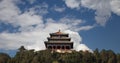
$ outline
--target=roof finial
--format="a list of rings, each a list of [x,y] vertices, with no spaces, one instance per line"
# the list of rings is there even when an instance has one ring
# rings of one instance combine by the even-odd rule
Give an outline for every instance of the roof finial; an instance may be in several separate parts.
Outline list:
[[[61,32],[60,28],[58,32]]]
[[[62,33],[60,29],[59,28],[58,32],[55,33],[60,34]]]

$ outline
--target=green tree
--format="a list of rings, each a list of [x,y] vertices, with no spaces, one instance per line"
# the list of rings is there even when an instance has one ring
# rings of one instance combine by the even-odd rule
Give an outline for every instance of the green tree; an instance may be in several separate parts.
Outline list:
[[[95,58],[93,54],[87,51],[83,52],[83,58],[82,59],[83,63],[91,63],[95,62]]]
[[[111,50],[106,50],[104,49],[99,52],[98,48],[97,50],[96,48],[93,53],[92,53],[88,51],[83,51],[85,52],[81,51],[77,52],[79,51],[72,51],[72,53],[59,53],[55,52],[51,53],[51,50],[39,50],[41,51],[27,50],[23,47],[25,46],[21,46],[19,49],[19,50],[13,58],[10,58],[9,55],[8,55],[4,53],[0,53],[0,63],[120,63],[120,54],[116,54]]]
[[[101,63],[101,59],[100,54],[98,49],[96,49],[94,50],[95,62],[97,63]]]
[[[9,55],[5,53],[0,53],[0,63],[6,63],[11,59]]]
[[[26,50],[24,47],[24,46],[22,46],[18,49],[21,53],[22,52]]]
[[[109,57],[106,50],[104,48],[100,53],[101,59],[101,63],[107,63],[109,58]]]
[[[120,54],[117,54],[117,63],[120,63]]]
[[[116,55],[112,50],[108,50],[107,52],[109,59],[108,58],[108,63],[117,63],[117,60]]]

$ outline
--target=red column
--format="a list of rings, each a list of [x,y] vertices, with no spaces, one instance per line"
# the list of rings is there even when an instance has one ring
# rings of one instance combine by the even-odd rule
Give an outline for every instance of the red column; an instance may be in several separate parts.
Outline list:
[[[66,46],[64,44],[64,50],[66,50]]]
[[[57,46],[55,46],[55,50],[57,50]]]
[[[60,51],[62,48],[62,46],[60,46]]]
[[[53,46],[51,46],[52,48],[53,51]]]

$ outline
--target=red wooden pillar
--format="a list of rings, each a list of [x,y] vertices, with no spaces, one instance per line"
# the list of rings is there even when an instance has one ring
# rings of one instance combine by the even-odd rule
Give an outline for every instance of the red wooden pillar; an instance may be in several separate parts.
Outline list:
[[[60,50],[62,50],[62,44],[60,47]]]
[[[53,50],[53,46],[51,46],[52,48],[52,52]]]
[[[56,51],[57,49],[57,44],[55,47]]]
[[[66,46],[64,44],[64,50],[66,50]]]

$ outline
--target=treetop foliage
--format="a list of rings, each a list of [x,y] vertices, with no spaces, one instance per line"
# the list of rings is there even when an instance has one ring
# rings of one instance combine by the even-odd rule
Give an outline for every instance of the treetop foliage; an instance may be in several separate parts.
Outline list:
[[[77,52],[78,51],[74,51],[71,53],[59,53],[55,52],[51,53],[51,50],[44,50],[36,51],[36,52],[33,50],[27,50],[23,47],[25,46],[21,46],[19,49],[19,50],[14,57],[11,58],[8,54],[4,53],[0,53],[0,63],[120,63],[120,54],[117,54],[115,53],[111,50],[106,50],[104,49],[100,51],[97,49],[93,51],[95,52],[91,53],[87,51],[85,52],[81,51]]]

